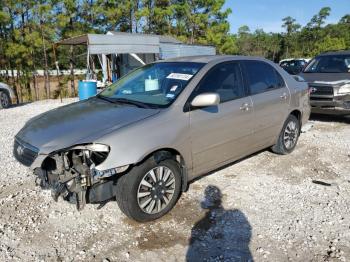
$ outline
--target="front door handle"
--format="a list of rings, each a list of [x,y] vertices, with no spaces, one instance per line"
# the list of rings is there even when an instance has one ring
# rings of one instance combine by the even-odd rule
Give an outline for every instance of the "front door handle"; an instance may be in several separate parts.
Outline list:
[[[286,100],[287,98],[287,94],[284,92],[280,97],[281,99]]]
[[[240,106],[240,110],[244,111],[248,111],[249,109],[249,104],[248,103],[244,103]]]

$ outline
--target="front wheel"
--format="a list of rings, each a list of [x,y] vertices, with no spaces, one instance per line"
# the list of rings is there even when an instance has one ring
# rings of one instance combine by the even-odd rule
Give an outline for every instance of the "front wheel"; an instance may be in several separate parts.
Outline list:
[[[176,203],[180,194],[181,180],[181,170],[179,165],[175,160],[169,159],[156,163],[152,157],[138,166],[136,166],[128,173],[122,176],[117,182],[117,195],[116,197],[118,205],[123,212],[129,217],[137,221],[142,222],[151,221],[161,217],[171,210]]]
[[[283,154],[283,155],[291,153],[295,148],[300,134],[300,123],[298,119],[293,115],[289,115],[289,116],[285,122],[282,129],[276,144],[272,147],[272,151],[278,154]]]
[[[11,104],[11,100],[9,96],[6,92],[0,91],[0,108],[8,108]]]

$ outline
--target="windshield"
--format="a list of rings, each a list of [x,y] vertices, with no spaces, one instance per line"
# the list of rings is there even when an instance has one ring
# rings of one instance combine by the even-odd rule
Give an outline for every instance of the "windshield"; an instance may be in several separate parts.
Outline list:
[[[346,73],[350,72],[350,55],[328,55],[326,56],[321,56],[317,57],[313,60],[310,63],[306,68],[304,72],[307,73]]]
[[[195,74],[203,67],[204,63],[180,62],[163,62],[159,63],[154,63],[141,67],[123,77],[119,80],[111,85],[97,96],[107,98],[111,101],[125,101],[142,103],[150,106],[163,107],[167,107],[175,100]]]

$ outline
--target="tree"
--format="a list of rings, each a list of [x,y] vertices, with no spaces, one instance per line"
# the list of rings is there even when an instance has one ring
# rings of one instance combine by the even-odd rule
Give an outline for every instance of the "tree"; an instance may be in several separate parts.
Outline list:
[[[282,27],[286,28],[286,35],[284,41],[284,45],[286,48],[286,57],[289,57],[292,52],[297,49],[296,40],[296,34],[297,30],[301,28],[301,25],[297,23],[295,19],[289,16],[284,18],[283,17],[282,22],[283,22]]]
[[[145,20],[145,24],[143,27],[143,31],[146,33],[162,34],[166,34],[170,35],[172,32],[172,22],[174,18],[174,7],[170,0],[143,0],[141,6],[140,10],[137,12],[137,16],[141,18],[141,17]]]
[[[191,44],[197,43],[202,44],[212,44],[218,47],[218,52],[224,43],[229,31],[229,24],[227,21],[228,15],[232,12],[231,9],[227,9],[223,10],[223,6],[226,0],[193,0],[187,1],[181,0],[176,2],[174,8],[176,20],[176,30],[174,31],[182,35],[182,39],[187,39],[187,42]]]
[[[296,23],[295,24],[296,20],[295,19],[289,16],[282,19],[283,22],[282,27],[286,28],[287,34],[289,36],[293,33],[297,31],[301,26],[300,24]]]
[[[245,55],[249,55],[252,53],[253,47],[254,37],[252,33],[251,35],[250,29],[247,25],[243,25],[238,29],[238,33],[237,44],[241,54]]]
[[[250,34],[250,28],[246,25],[242,25],[244,26],[239,27],[238,32],[239,37],[243,37],[249,34]]]
[[[311,54],[314,56],[320,53],[331,50],[341,50],[346,48],[345,40],[343,38],[333,37],[327,35],[323,40],[322,42],[318,42],[315,44],[315,48]]]
[[[344,16],[340,19],[339,23],[342,24],[350,25],[350,14],[348,14]]]
[[[24,101],[36,99],[42,97],[37,87],[37,81],[35,72],[39,69],[45,69],[45,87],[47,91],[45,97],[50,97],[50,92],[58,88],[50,83],[49,71],[55,69],[52,45],[59,40],[88,33],[104,33],[110,31],[134,32],[170,35],[186,43],[196,44],[213,45],[219,54],[237,54],[262,56],[275,61],[285,57],[309,57],[330,49],[350,49],[350,14],[345,14],[338,23],[326,25],[326,20],[332,9],[325,7],[312,17],[310,21],[305,27],[301,27],[294,18],[289,16],[282,19],[282,25],[285,29],[285,33],[269,33],[259,28],[253,32],[245,24],[239,28],[237,34],[231,34],[228,17],[233,11],[224,7],[225,0],[49,0],[1,0],[0,5],[0,70],[6,70],[5,76],[0,76],[11,83],[15,88],[19,100]],[[76,67],[80,68],[86,65],[85,55],[77,55],[84,53],[87,47],[69,47],[62,46],[55,50],[60,69],[73,69],[72,59],[73,55]],[[71,81],[72,94],[74,90],[74,77],[69,77],[60,78],[60,87],[67,86],[67,81]],[[59,89],[59,94],[70,94],[65,90]]]
[[[331,8],[329,7],[323,7],[319,12],[319,13],[313,16],[310,21],[307,25],[307,27],[312,28],[321,28],[322,25],[326,23],[325,22],[326,18],[330,15]]]
[[[139,20],[139,8],[142,1],[136,0],[113,0],[109,1],[101,0],[97,0],[93,7],[94,13],[96,17],[94,21],[95,26],[97,26],[98,30],[102,32],[113,31],[129,32],[133,32],[137,31]]]

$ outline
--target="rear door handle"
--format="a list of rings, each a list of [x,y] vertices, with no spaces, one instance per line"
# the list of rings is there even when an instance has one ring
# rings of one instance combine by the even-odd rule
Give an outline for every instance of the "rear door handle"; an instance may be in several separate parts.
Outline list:
[[[287,100],[287,94],[284,92],[280,97],[280,98],[285,100],[286,98]]]
[[[248,111],[249,109],[249,104],[248,103],[244,103],[240,106],[240,110],[244,111]]]

